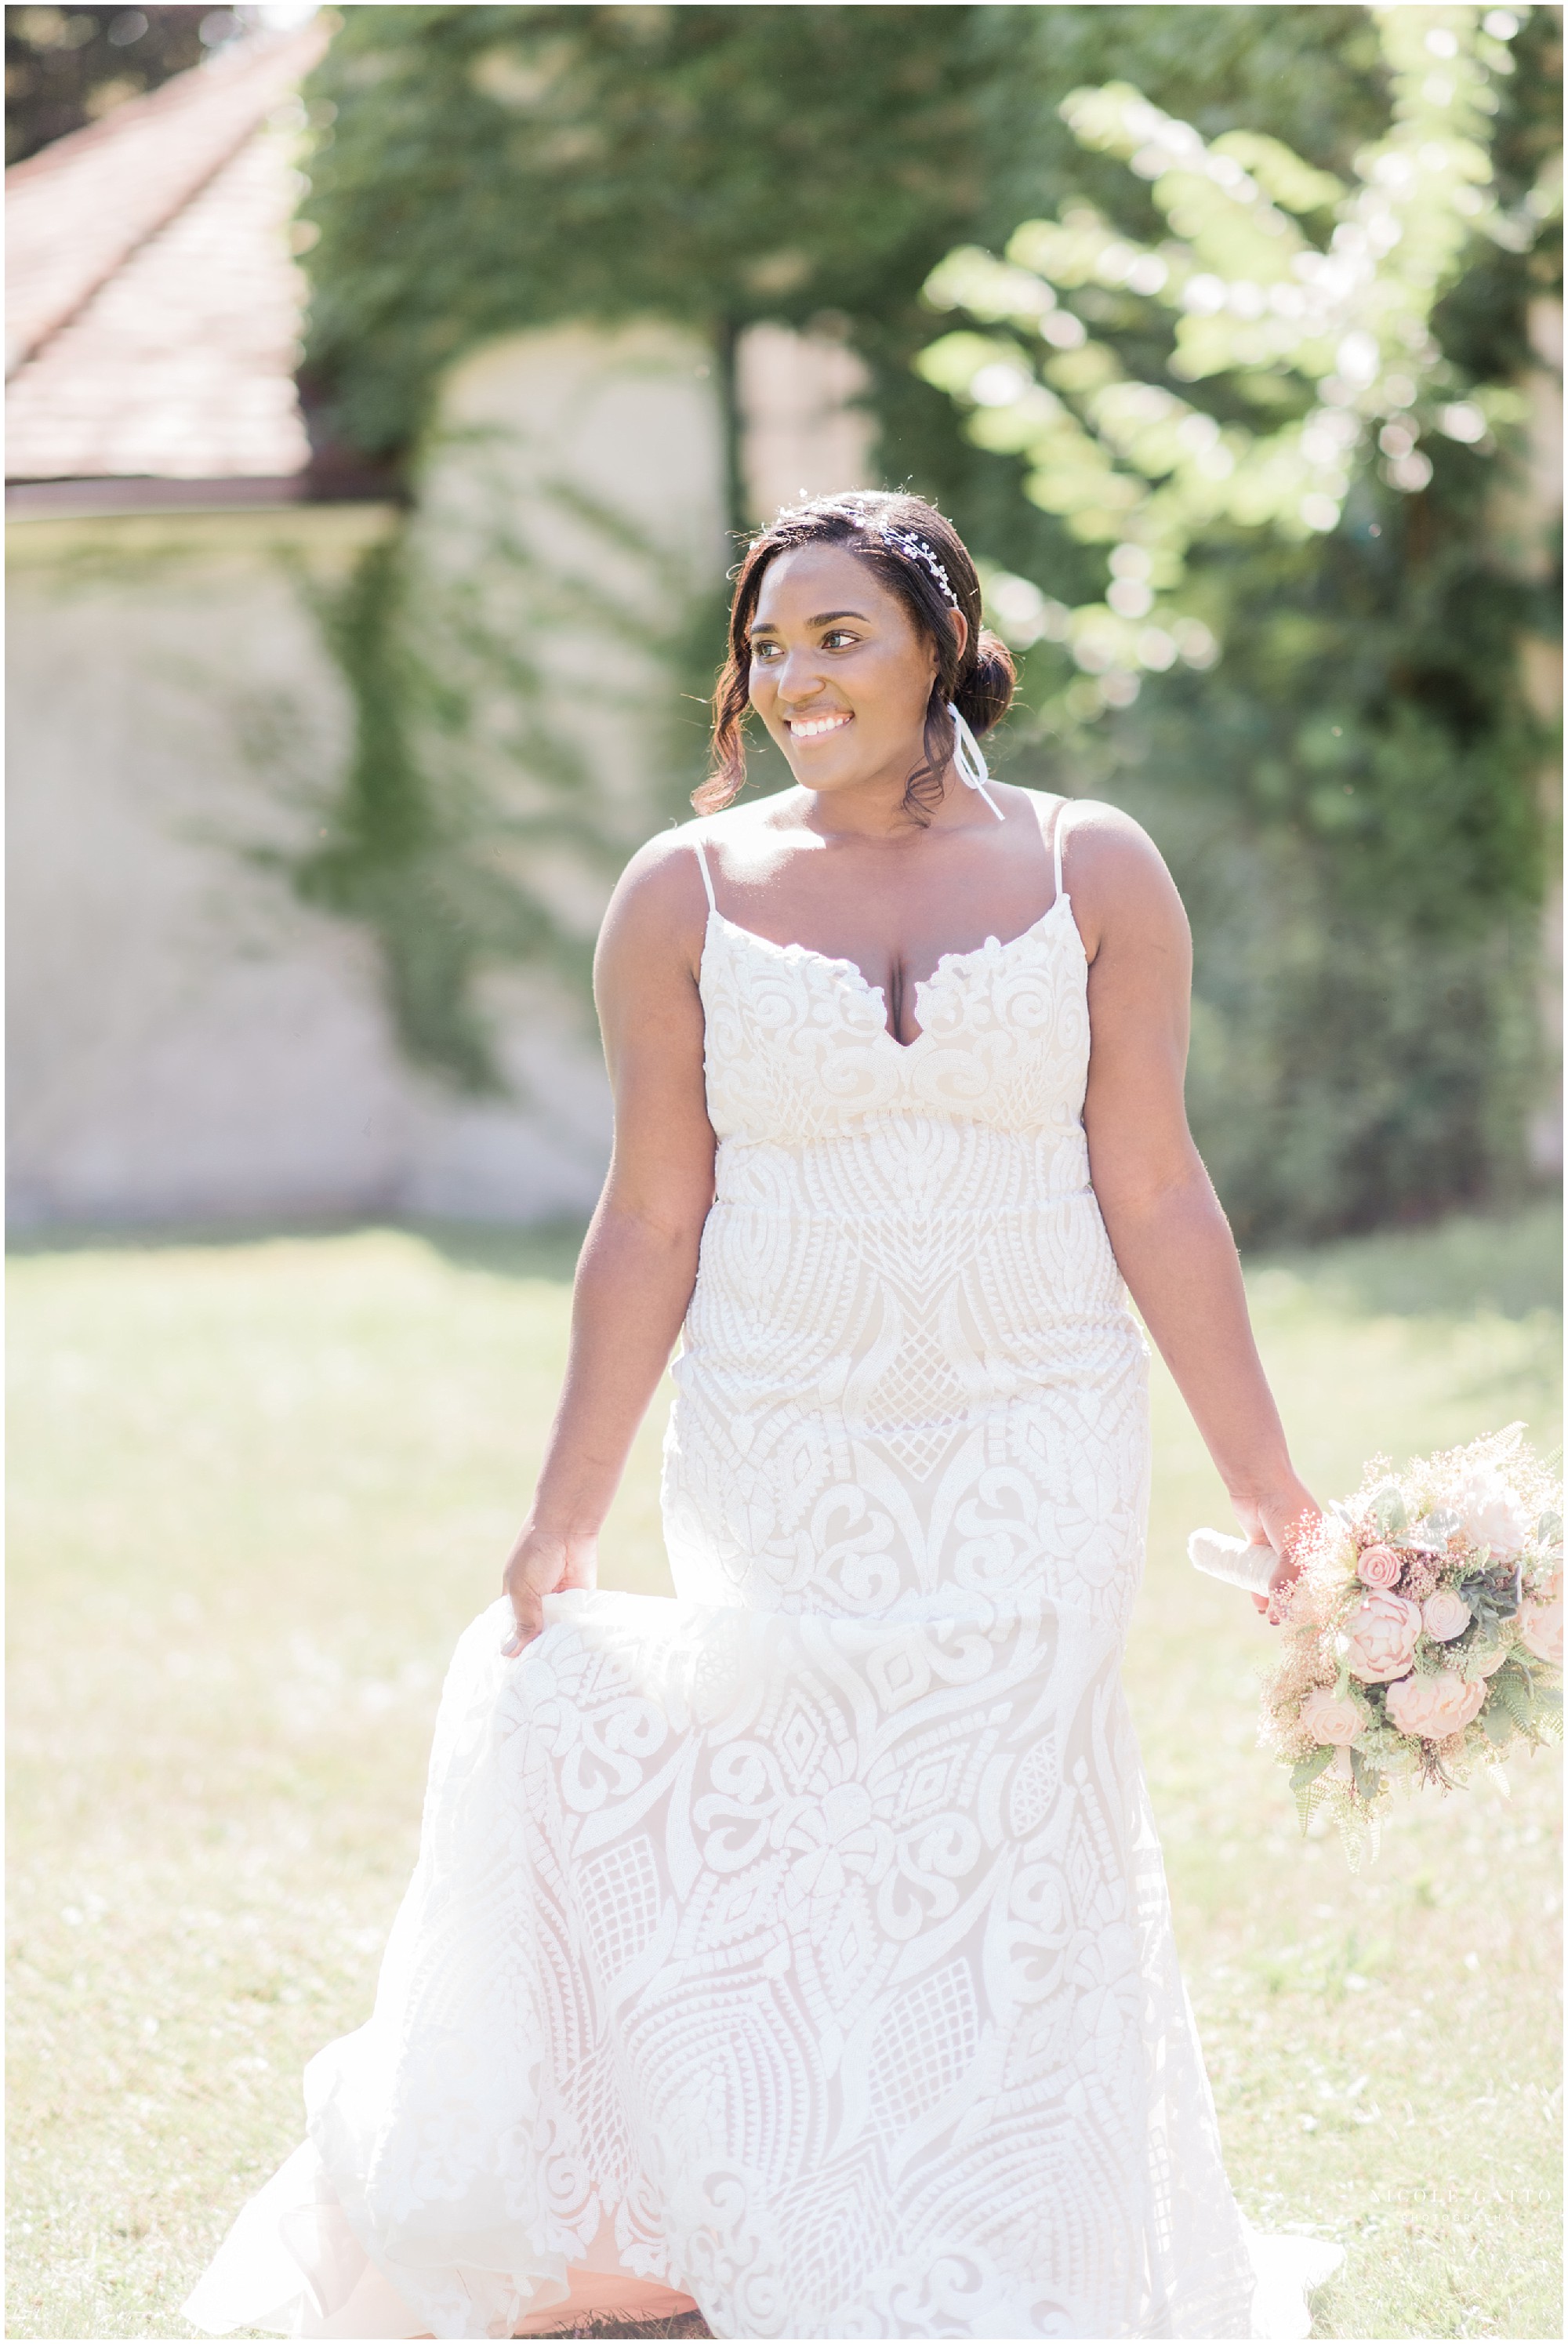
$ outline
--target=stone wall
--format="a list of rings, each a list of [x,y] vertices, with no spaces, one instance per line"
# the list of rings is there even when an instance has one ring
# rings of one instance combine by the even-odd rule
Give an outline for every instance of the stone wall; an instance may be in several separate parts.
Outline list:
[[[470,1100],[410,1073],[389,1029],[373,939],[302,904],[267,853],[301,844],[349,747],[349,703],[310,610],[310,588],[340,580],[367,542],[396,523],[386,507],[305,507],[27,520],[10,530],[9,957],[11,1215],[21,1225],[173,1222],[397,1212],[525,1220],[590,1206],[608,1157],[609,1100],[594,1040],[548,975],[495,971],[486,988],[513,1098]],[[459,515],[480,473],[511,463],[516,519],[559,564],[593,557],[592,539],[542,494],[544,480],[624,510],[715,580],[722,570],[715,403],[691,345],[653,328],[610,342],[578,334],[523,338],[473,359],[455,378],[420,515],[434,573],[463,544]],[[563,601],[550,653],[565,721],[578,725],[628,844],[644,833],[660,673],[633,646],[610,642]],[[572,871],[564,857],[558,883],[591,931],[610,881]],[[637,561],[600,551],[600,575],[620,593],[637,593]]]
[[[108,481],[101,511],[30,512],[10,528],[10,1211],[20,1225],[144,1224],[394,1214],[523,1221],[589,1208],[608,1160],[609,1098],[592,1027],[548,972],[495,968],[482,981],[511,1096],[475,1100],[411,1073],[390,1028],[374,937],[304,904],[269,855],[307,844],[350,746],[351,705],[310,607],[400,516],[385,505],[116,512]],[[470,666],[473,731],[429,746],[451,781],[526,817],[576,759],[570,804],[593,844],[530,835],[528,874],[568,927],[591,939],[623,855],[681,805],[701,769],[703,710],[673,691],[671,659],[698,610],[712,610],[733,551],[723,537],[722,422],[706,350],[695,340],[652,320],[612,333],[577,326],[499,340],[453,369],[419,476],[406,545],[425,649]],[[842,349],[761,328],[744,351],[745,474],[759,511],[799,490],[864,485],[868,425],[851,406],[860,377]],[[521,646],[539,681],[529,702],[467,649],[476,614],[495,642]]]

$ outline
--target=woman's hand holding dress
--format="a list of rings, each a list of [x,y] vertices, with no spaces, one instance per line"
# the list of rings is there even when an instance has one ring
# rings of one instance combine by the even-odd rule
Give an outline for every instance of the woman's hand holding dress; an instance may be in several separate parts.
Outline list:
[[[570,1538],[547,1532],[529,1524],[520,1535],[502,1574],[502,1591],[512,1604],[517,1627],[501,1649],[508,1657],[515,1655],[543,1629],[542,1604],[546,1595],[575,1588],[592,1588],[597,1584],[598,1540],[594,1535]]]

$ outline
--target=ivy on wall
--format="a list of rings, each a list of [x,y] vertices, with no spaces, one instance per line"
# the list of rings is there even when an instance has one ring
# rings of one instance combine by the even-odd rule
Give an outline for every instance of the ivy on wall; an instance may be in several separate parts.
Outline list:
[[[1391,124],[1390,65],[1374,12],[1361,7],[359,7],[349,12],[312,86],[310,386],[330,428],[367,450],[407,455],[429,429],[441,370],[489,337],[566,318],[661,314],[706,337],[735,440],[729,357],[751,319],[834,325],[867,360],[886,478],[935,493],[988,566],[995,615],[1027,649],[1021,711],[1003,753],[1015,778],[1124,803],[1151,828],[1193,907],[1199,945],[1192,1091],[1195,1126],[1242,1234],[1316,1234],[1495,1192],[1522,1175],[1521,1134],[1538,1049],[1532,995],[1543,849],[1540,722],[1520,691],[1521,642],[1547,621],[1552,568],[1538,541],[1517,552],[1478,444],[1435,434],[1419,490],[1361,468],[1331,527],[1303,535],[1227,524],[1189,545],[1171,664],[1077,662],[1047,608],[1108,613],[1106,541],[1030,493],[1031,447],[966,432],[949,390],[916,363],[946,323],[922,289],[955,247],[1002,251],[1017,226],[1091,207],[1105,242],[1157,253],[1181,228],[1112,138],[1086,138],[1061,110],[1072,91],[1119,82],[1239,169],[1284,171],[1268,141],[1290,152],[1299,181],[1272,187],[1312,250],[1331,249],[1333,199]],[[433,1060],[482,1079],[464,1032],[474,973],[487,955],[524,952],[569,966],[583,943],[470,895],[459,834],[483,831],[456,755],[420,753],[373,785],[421,809],[388,821],[405,864],[439,871],[448,943],[407,947],[403,1028],[448,1034]],[[1285,352],[1172,376],[1169,318],[1127,284],[1055,268],[1036,279],[1128,380],[1172,391],[1225,438],[1301,422],[1314,393]],[[1552,222],[1528,246],[1471,248],[1430,318],[1441,360],[1466,383],[1517,387],[1532,364],[1526,316],[1559,280]],[[1542,184],[1556,138],[1560,13],[1522,8],[1490,15],[1518,70],[1495,74],[1489,151],[1499,206],[1514,215]],[[420,899],[391,885],[369,777],[350,785],[319,883],[413,921]],[[701,770],[697,707],[722,644],[699,596],[671,642],[670,804]],[[1435,9],[1431,29],[1476,32],[1482,11]],[[387,688],[406,697],[419,668],[390,662]],[[404,739],[460,741],[421,719]],[[526,853],[509,864],[509,885],[528,894]]]
[[[304,899],[366,924],[378,938],[395,1026],[410,1062],[468,1092],[500,1096],[510,1087],[481,1001],[482,978],[491,968],[529,965],[557,978],[557,1002],[589,1024],[589,989],[598,906],[630,854],[662,813],[682,815],[704,740],[708,651],[723,613],[683,561],[566,480],[533,480],[531,521],[568,521],[580,550],[574,567],[541,560],[520,520],[507,432],[470,429],[426,435],[410,511],[360,555],[341,586],[307,589],[354,709],[354,748],[337,789],[318,811],[318,840],[288,867]],[[644,787],[629,801],[593,753],[570,683],[552,666],[561,629],[620,652],[593,681],[592,699],[601,716],[625,692],[640,732]],[[431,500],[430,482],[444,473],[448,495]]]
[[[475,1000],[475,976],[491,956],[549,958],[581,975],[583,953],[530,891],[513,884],[488,853],[497,823],[475,804],[472,786],[457,793],[431,787],[420,735],[432,729],[465,731],[463,696],[427,662],[408,610],[409,555],[406,526],[362,553],[345,584],[317,601],[325,637],[352,697],[355,726],[354,748],[321,842],[294,865],[295,881],[305,900],[366,924],[379,939],[392,1016],[410,1062],[473,1092],[498,1092],[503,1087],[488,1028]]]

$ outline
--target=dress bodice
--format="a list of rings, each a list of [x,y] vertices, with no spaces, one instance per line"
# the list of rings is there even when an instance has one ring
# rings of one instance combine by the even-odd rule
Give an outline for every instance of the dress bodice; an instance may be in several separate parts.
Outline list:
[[[1085,955],[1067,895],[1059,893],[1049,910],[1026,932],[1003,944],[992,936],[974,952],[945,954],[933,975],[915,989],[918,1036],[905,1046],[887,1031],[885,996],[851,961],[829,957],[799,945],[778,945],[711,911],[703,954],[701,988],[706,1021],[705,1072],[710,1116],[718,1137],[792,1146],[856,1130],[885,1116],[936,1116],[1018,1134],[1071,1136],[1077,1128],[1086,1086],[1089,1045]]]
[[[1018,936],[946,955],[916,991],[916,1038],[905,1046],[887,1030],[884,995],[852,962],[764,939],[711,909],[701,965],[708,1108],[720,1146],[665,1450],[665,1531],[678,1590],[703,1600],[775,1610],[891,1617],[966,1591],[1048,1590],[1121,1625],[1137,1581],[1144,1355],[1092,1191],[1082,1120],[1089,1054],[1086,956],[1067,895],[1059,887],[1049,911]]]

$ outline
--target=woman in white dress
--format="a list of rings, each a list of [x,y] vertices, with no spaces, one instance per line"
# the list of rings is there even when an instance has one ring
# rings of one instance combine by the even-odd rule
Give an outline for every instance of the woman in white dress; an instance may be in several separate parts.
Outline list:
[[[1314,1502],[1295,1474],[1250,1335],[1234,1245],[1183,1118],[1189,944],[1179,897],[1152,844],[1115,810],[990,784],[972,743],[1008,706],[1013,673],[956,533],[919,499],[864,493],[784,513],[741,564],[703,819],[650,842],[629,864],[604,922],[595,982],[617,1111],[613,1163],[578,1268],[568,1377],[532,1504],[496,1603],[461,1639],[442,1700],[418,1867],[389,1945],[373,2019],[307,2071],[309,2139],[241,2217],[187,2309],[198,2327],[341,2336],[498,2337],[695,2304],[719,2337],[1239,2337],[1309,2332],[1303,2291],[1336,2258],[1249,2234],[1232,2198],[1172,1936],[1162,1865],[1118,1671],[1142,1562],[1148,1464],[1145,1349],[1127,1289],[1179,1384],[1249,1535],[1285,1553]],[[663,1488],[674,1601],[596,1591],[597,1539],[637,1428],[682,1333]],[[748,700],[789,761],[797,786],[733,811]]]

